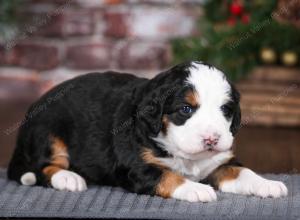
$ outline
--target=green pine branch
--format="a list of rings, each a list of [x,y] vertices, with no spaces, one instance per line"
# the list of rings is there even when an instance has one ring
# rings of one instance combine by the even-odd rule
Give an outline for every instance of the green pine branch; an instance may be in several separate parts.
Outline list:
[[[194,37],[183,39],[176,39],[172,42],[175,64],[187,60],[202,60],[213,64],[226,72],[232,80],[236,80],[242,77],[254,67],[260,64],[258,57],[261,49],[267,47],[273,48],[279,54],[290,49],[300,55],[300,30],[288,24],[281,24],[272,19],[272,14],[276,7],[276,1],[263,1],[259,0],[253,1],[246,1],[245,10],[251,15],[251,22],[246,25],[239,22],[233,27],[226,26],[226,21],[229,15],[228,8],[220,6],[223,1],[217,0],[210,0],[203,6],[206,14],[199,22],[199,32],[202,33],[200,37]]]

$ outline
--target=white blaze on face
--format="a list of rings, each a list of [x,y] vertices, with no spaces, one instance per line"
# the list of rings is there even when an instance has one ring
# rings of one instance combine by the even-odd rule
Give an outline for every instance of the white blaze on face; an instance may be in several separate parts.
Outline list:
[[[230,100],[231,87],[225,78],[222,72],[212,67],[210,68],[206,65],[198,63],[193,63],[189,70],[191,75],[186,79],[186,83],[194,87],[199,108],[194,113],[183,125],[178,126],[170,121],[166,135],[161,134],[155,139],[159,142],[171,153],[175,156],[183,157],[188,159],[192,159],[198,156],[204,150],[204,139],[208,136],[218,136],[219,140],[214,149],[220,151],[226,151],[230,149],[232,145],[233,139],[232,133],[230,131],[231,120],[226,119],[220,107]]]

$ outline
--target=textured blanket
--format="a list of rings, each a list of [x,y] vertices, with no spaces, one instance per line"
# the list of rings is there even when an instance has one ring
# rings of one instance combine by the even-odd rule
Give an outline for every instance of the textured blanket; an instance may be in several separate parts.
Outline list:
[[[285,181],[289,190],[289,196],[285,198],[275,199],[268,198],[264,199],[251,196],[234,195],[227,193],[217,193],[218,197],[218,201],[209,203],[192,203],[170,199],[163,199],[159,197],[154,197],[126,192],[119,188],[90,186],[88,191],[78,193],[59,191],[50,188],[22,186],[14,182],[7,180],[4,170],[0,170],[0,217],[48,217],[75,218],[108,218],[147,219],[269,219],[300,219],[300,175],[264,175],[271,179]]]

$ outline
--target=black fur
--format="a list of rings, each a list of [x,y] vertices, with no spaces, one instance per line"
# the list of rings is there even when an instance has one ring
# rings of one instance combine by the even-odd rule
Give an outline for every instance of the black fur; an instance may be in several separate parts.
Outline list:
[[[233,110],[233,116],[232,123],[230,129],[230,130],[234,136],[235,135],[239,129],[241,125],[241,117],[240,102],[240,95],[239,93],[232,83],[230,83],[231,87],[231,98],[233,102],[233,106],[232,112]]]
[[[62,139],[67,146],[70,157],[70,169],[80,175],[89,183],[94,183],[104,185],[121,186],[129,191],[153,195],[162,174],[162,170],[155,166],[147,164],[143,161],[141,154],[144,148],[150,148],[158,156],[163,157],[168,154],[156,144],[151,138],[156,136],[162,128],[162,118],[165,113],[175,124],[179,125],[184,123],[188,118],[177,115],[176,110],[183,102],[183,93],[189,88],[183,84],[189,73],[190,63],[184,63],[160,74],[151,80],[136,77],[130,74],[111,72],[101,73],[92,73],[78,77],[60,84],[47,93],[31,106],[19,131],[16,148],[8,169],[8,177],[19,182],[22,174],[31,171],[37,175],[37,185],[49,185],[41,170],[50,163],[50,148],[49,135],[53,135]],[[236,110],[231,131],[236,133],[236,126],[239,122],[239,114]],[[234,89],[232,95],[234,102],[239,102]]]

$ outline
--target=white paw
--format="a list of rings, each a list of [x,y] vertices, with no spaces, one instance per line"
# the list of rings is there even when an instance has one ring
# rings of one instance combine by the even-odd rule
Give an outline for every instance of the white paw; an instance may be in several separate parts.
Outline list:
[[[61,170],[54,174],[51,178],[51,184],[53,187],[54,188],[59,190],[78,191],[83,191],[87,189],[87,186],[85,181],[82,177],[75,173],[67,170]]]
[[[21,177],[20,182],[24,185],[29,185],[27,186],[35,185],[37,181],[36,176],[33,172],[28,172],[24,174]]]
[[[214,190],[211,186],[195,182],[189,180],[185,180],[185,183],[176,188],[177,189],[173,192],[172,197],[181,200],[185,200],[191,202],[197,202],[201,201],[202,202],[206,202],[215,201],[217,198],[216,194]]]
[[[252,194],[265,198],[268,197],[279,198],[277,197],[287,196],[288,192],[287,188],[283,183],[279,181],[275,181],[264,179],[262,180],[252,184]]]
[[[288,192],[287,188],[283,183],[278,181],[268,180],[258,175],[252,171],[246,168],[245,168],[243,169],[242,169],[238,177],[239,178],[222,183],[220,187],[220,190],[224,192],[228,192],[248,195],[252,195],[259,196],[264,198],[268,197],[279,198],[277,197],[287,196]]]

